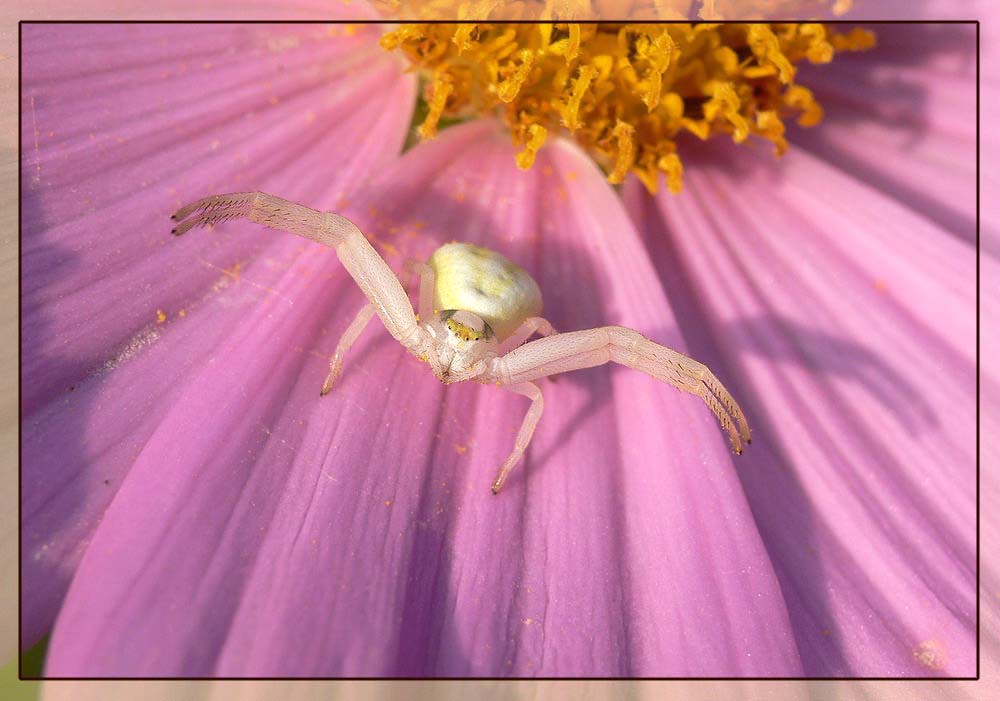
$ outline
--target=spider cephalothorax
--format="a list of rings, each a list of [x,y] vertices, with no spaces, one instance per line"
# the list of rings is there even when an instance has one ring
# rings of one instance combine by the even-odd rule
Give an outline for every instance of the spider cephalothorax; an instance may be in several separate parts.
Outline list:
[[[428,354],[428,360],[438,379],[447,384],[468,379],[475,370],[498,356],[497,338],[488,323],[474,313],[464,310],[446,310],[433,315],[427,322],[421,322],[430,334],[434,342],[434,351]]]
[[[378,315],[390,334],[410,352],[430,365],[437,378],[447,384],[468,380],[497,384],[533,400],[510,454],[499,469],[491,489],[497,493],[527,447],[543,409],[543,397],[533,379],[613,361],[639,370],[703,399],[717,417],[737,454],[750,439],[750,429],[738,404],[706,366],[682,354],[651,341],[630,328],[610,326],[559,334],[540,314],[543,306],[540,289],[528,273],[495,251],[465,243],[449,243],[436,250],[428,262],[407,261],[406,268],[420,279],[417,315],[399,279],[352,222],[337,214],[325,213],[257,191],[207,197],[182,208],[172,217],[179,222],[173,231],[177,236],[197,226],[243,217],[269,227],[294,233],[332,248],[369,300],[345,330],[331,359],[330,370],[320,394],[328,393],[340,373],[344,355],[373,316]],[[525,344],[534,332],[546,337]]]

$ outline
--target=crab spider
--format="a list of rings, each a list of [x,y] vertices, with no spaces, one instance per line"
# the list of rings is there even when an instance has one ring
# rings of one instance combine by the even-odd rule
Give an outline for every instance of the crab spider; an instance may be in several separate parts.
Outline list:
[[[195,227],[243,217],[267,227],[293,233],[334,249],[344,266],[368,299],[342,336],[331,359],[329,373],[322,386],[321,395],[328,394],[340,372],[344,356],[373,316],[377,315],[391,335],[411,353],[429,364],[436,377],[445,385],[472,379],[483,384],[494,383],[532,400],[516,438],[514,448],[499,469],[491,490],[498,494],[512,468],[521,460],[543,411],[543,396],[534,380],[555,374],[616,361],[700,397],[716,416],[737,454],[742,452],[742,442],[750,443],[750,429],[738,404],[706,366],[678,352],[652,342],[634,330],[617,325],[558,334],[548,321],[538,316],[542,309],[541,291],[528,273],[496,252],[464,243],[449,243],[436,250],[428,262],[407,261],[406,269],[420,279],[417,315],[399,279],[351,221],[337,214],[321,212],[262,192],[248,192],[210,196],[183,207],[171,217],[178,222],[172,233],[180,235]],[[525,344],[535,332],[544,337]]]

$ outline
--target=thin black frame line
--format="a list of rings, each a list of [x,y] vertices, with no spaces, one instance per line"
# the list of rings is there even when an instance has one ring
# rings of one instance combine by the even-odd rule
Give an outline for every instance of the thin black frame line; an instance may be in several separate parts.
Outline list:
[[[18,358],[17,395],[18,429],[18,467],[17,488],[18,492],[17,557],[18,596],[17,607],[18,628],[17,632],[18,646],[18,680],[25,680],[23,673],[24,651],[21,644],[21,633],[23,629],[22,584],[23,531],[22,526],[23,484],[22,476],[23,468],[23,407],[21,403],[23,374],[21,365],[23,354],[22,332],[23,320],[23,281],[22,262],[23,240],[21,203],[23,199],[22,181],[23,177],[23,45],[23,30],[24,22],[18,22],[18,117],[17,121],[18,163],[17,183],[18,201],[18,254],[17,258],[18,286],[18,327],[17,332]]]
[[[980,321],[981,317],[980,238],[981,173],[980,168],[980,118],[981,46],[980,42],[981,26],[977,20],[976,25],[976,195],[976,230],[975,234],[976,252],[975,278],[976,336],[975,360],[976,370],[976,514],[975,522],[976,536],[976,680],[981,677],[981,526],[980,475],[981,461],[981,438],[980,434],[981,418],[981,384],[980,372],[981,334]]]
[[[571,22],[555,20],[500,20],[494,19],[436,20],[387,17],[386,19],[358,19],[354,20],[336,19],[275,19],[271,20],[251,19],[237,20],[215,19],[180,20],[86,19],[75,20],[55,19],[41,19],[19,20],[19,24],[37,24],[42,25],[57,24],[85,25],[98,24],[164,24],[187,25],[212,24],[278,24],[282,25],[343,24],[379,25],[401,23],[432,24],[470,24],[483,23],[528,25],[537,24],[597,24],[638,22],[644,24],[706,24],[705,20],[653,20],[615,19],[585,20]],[[861,26],[866,25],[936,25],[979,24],[980,20],[969,18],[936,20],[832,19],[816,20],[824,24]],[[802,23],[802,19],[761,18],[738,20],[713,20],[710,24],[741,24],[765,22],[770,23]]]
[[[24,651],[21,646],[20,634],[23,627],[22,588],[22,528],[20,506],[23,502],[23,412],[20,400],[23,377],[20,366],[23,312],[22,299],[23,283],[22,266],[23,235],[21,213],[23,186],[23,26],[30,24],[122,24],[329,24],[386,24],[385,20],[244,20],[19,20],[18,25],[18,190],[18,323],[17,338],[19,354],[18,380],[18,563],[18,680],[23,681],[438,681],[443,680],[466,681],[698,681],[744,681],[759,682],[804,681],[808,682],[839,681],[918,682],[979,681],[981,677],[981,507],[981,396],[980,373],[981,319],[980,270],[981,140],[980,136],[981,20],[830,20],[827,24],[936,25],[973,24],[976,28],[976,185],[975,278],[976,346],[975,351],[976,389],[976,518],[976,674],[972,677],[649,677],[43,677],[28,677],[23,674]],[[516,24],[537,24],[539,21],[517,21]],[[654,21],[659,24],[690,23],[669,21]],[[432,21],[441,24],[459,24],[454,21]],[[747,21],[725,21],[726,24],[741,24]]]
[[[19,677],[19,681],[46,682],[97,682],[120,681],[137,683],[149,681],[166,682],[263,682],[276,681],[299,682],[403,682],[418,681],[475,682],[490,681],[513,682],[519,681],[540,682],[604,681],[609,682],[707,682],[711,681],[754,682],[789,682],[793,681],[814,682],[924,682],[931,683],[980,681],[980,677],[930,677],[23,677]]]

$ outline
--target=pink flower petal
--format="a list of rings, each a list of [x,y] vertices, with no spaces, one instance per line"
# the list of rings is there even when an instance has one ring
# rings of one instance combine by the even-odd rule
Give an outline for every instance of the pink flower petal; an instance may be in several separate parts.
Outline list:
[[[975,675],[975,444],[975,253],[972,246],[857,180],[794,148],[776,165],[721,143],[688,167],[685,194],[649,199],[631,182],[626,200],[658,265],[660,278],[697,355],[715,363],[749,404],[748,416],[757,426],[753,447],[738,471],[780,580],[807,675],[966,676]],[[975,154],[953,153],[956,162]]]
[[[712,416],[700,401],[626,369],[596,368],[542,383],[548,407],[526,461],[497,498],[488,493],[494,468],[509,450],[526,402],[497,388],[461,385],[444,389],[376,325],[366,331],[331,396],[317,396],[327,354],[363,298],[329,253],[309,247],[272,286],[273,296],[239,282],[232,291],[256,299],[208,363],[184,368],[176,391],[103,519],[79,568],[53,635],[47,673],[54,675],[575,675],[796,675],[800,669],[781,594],[742,494],[733,461]],[[620,203],[594,166],[572,146],[554,142],[529,173],[516,170],[508,138],[486,122],[445,131],[436,142],[416,148],[346,208],[397,265],[401,254],[425,255],[451,237],[492,245],[529,267],[546,292],[546,315],[562,330],[622,322],[678,349],[685,346],[654,271]],[[275,235],[243,224],[228,226],[233,236],[270,241]],[[308,267],[333,276],[329,283],[301,276]]]
[[[877,25],[878,46],[868,53],[839,55],[832,64],[803,70],[798,78],[811,87],[827,113],[820,127],[795,131],[791,140],[844,171],[864,177],[865,181],[970,242],[975,240],[976,174],[976,98],[975,25]],[[984,226],[993,227],[995,223],[986,219]],[[991,255],[1000,255],[1000,250],[992,248]]]
[[[210,193],[260,187],[329,207],[400,150],[414,96],[415,80],[400,74],[396,61],[376,46],[377,27],[332,37],[327,26],[204,25],[48,26],[24,28],[23,295],[23,428],[24,492],[22,505],[24,569],[23,642],[29,645],[50,627],[73,572],[105,510],[166,412],[188,388],[191,376],[210,363],[220,363],[250,310],[259,310],[261,296],[275,310],[288,310],[293,299],[270,291],[290,268],[319,277],[331,264],[293,240],[244,237],[231,230],[173,240],[168,215],[183,202]]]

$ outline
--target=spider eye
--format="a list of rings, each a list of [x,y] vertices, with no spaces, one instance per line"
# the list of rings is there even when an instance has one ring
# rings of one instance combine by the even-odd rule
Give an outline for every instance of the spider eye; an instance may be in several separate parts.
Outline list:
[[[454,320],[453,318],[449,318],[446,322],[449,330],[455,335],[464,341],[474,341],[482,339],[484,334]]]
[[[479,317],[468,312],[453,310],[441,311],[441,318],[450,334],[463,341],[467,342],[488,339],[493,336],[493,331],[489,324]]]

